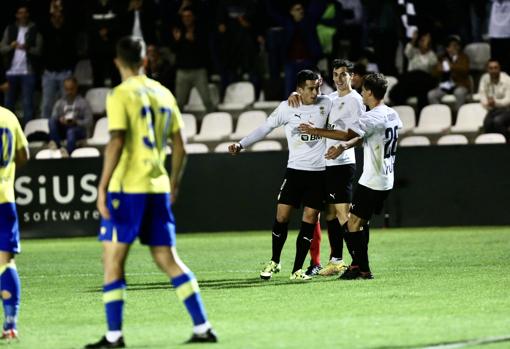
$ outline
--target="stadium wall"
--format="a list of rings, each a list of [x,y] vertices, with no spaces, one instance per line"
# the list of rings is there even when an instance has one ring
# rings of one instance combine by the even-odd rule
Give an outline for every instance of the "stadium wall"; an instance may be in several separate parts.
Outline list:
[[[470,146],[456,146],[400,148],[397,155],[395,189],[388,199],[384,214],[372,220],[373,226],[379,227],[385,224],[391,227],[485,225],[510,225],[510,188],[509,184],[510,168],[509,146],[505,145],[474,145]],[[213,231],[232,231],[270,229],[274,219],[276,198],[283,176],[287,159],[287,152],[269,152],[265,153],[244,153],[234,157],[228,154],[194,154],[189,156],[185,175],[181,184],[180,197],[174,209],[179,232]],[[99,216],[95,204],[102,159],[33,160],[19,171],[15,184],[22,237],[47,237],[94,235],[98,232]],[[291,226],[298,227],[300,214],[296,214]],[[362,159],[362,153],[358,148],[357,158]]]

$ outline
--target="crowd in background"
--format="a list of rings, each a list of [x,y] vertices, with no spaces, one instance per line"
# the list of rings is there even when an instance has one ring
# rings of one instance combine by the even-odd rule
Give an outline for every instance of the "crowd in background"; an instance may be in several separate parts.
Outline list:
[[[216,78],[222,95],[230,82],[249,79],[255,87],[257,97],[262,90],[267,100],[282,100],[294,89],[296,72],[304,68],[319,69],[329,81],[330,63],[334,58],[347,58],[362,65],[365,69],[398,77],[399,82],[390,96],[394,104],[404,104],[409,97],[417,96],[419,109],[429,103],[437,103],[446,92],[456,95],[456,110],[477,87],[470,76],[469,60],[461,50],[468,43],[486,41],[491,44],[491,56],[499,62],[503,71],[508,71],[510,63],[510,0],[431,0],[423,1],[401,0],[307,0],[302,1],[280,0],[40,0],[25,1],[3,0],[0,18],[2,67],[0,91],[5,106],[13,110],[20,102],[24,123],[35,117],[62,119],[62,111],[56,108],[57,99],[66,96],[63,82],[72,77],[77,61],[90,59],[94,87],[114,86],[121,81],[113,63],[115,43],[120,36],[131,35],[141,37],[147,45],[147,74],[173,91],[181,108],[187,102],[191,88],[196,86],[208,112],[215,108],[209,94],[208,83]],[[41,91],[40,105],[34,102],[34,91]]]

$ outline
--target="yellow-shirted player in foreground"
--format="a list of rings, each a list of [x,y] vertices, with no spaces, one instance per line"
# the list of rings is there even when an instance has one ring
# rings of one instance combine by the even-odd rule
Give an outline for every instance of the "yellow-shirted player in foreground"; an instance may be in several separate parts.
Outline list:
[[[125,348],[122,332],[122,315],[126,285],[124,268],[130,246],[138,236],[142,244],[148,245],[155,262],[170,278],[178,296],[184,303],[193,321],[194,327],[193,334],[188,342],[217,342],[217,337],[208,321],[195,277],[178,256],[175,247],[175,225],[169,202],[175,201],[183,168],[185,153],[182,132],[183,122],[174,97],[169,90],[139,72],[143,62],[144,50],[143,44],[138,38],[126,37],[117,42],[115,63],[124,81],[112,91],[107,99],[107,115],[111,138],[105,149],[102,176],[99,184],[97,205],[102,217],[99,239],[103,244],[104,282],[103,293],[108,331],[99,342],[88,345],[84,348]],[[173,142],[172,163],[172,172],[170,179],[164,166],[167,137]]]
[[[14,257],[20,250],[20,242],[19,227],[15,201],[14,184],[16,167],[25,163],[29,159],[28,144],[17,118],[13,113],[0,106],[0,289],[5,317],[1,339],[10,340],[18,338],[16,325],[20,300],[20,280],[16,268]]]

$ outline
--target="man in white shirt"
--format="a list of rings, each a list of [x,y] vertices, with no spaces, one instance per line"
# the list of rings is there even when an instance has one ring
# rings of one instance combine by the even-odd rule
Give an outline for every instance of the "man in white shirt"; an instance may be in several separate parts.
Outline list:
[[[325,127],[332,104],[331,100],[326,96],[319,96],[319,75],[309,70],[302,70],[297,75],[297,90],[301,96],[303,103],[300,107],[295,108],[288,105],[287,101],[282,102],[279,106],[269,117],[265,123],[240,141],[229,146],[229,152],[233,154],[239,153],[243,149],[262,139],[274,129],[284,125],[289,149],[289,157],[285,177],[278,196],[277,212],[272,233],[272,258],[260,274],[261,278],[267,280],[281,270],[280,256],[287,237],[289,219],[294,208],[299,208],[302,204],[304,208],[300,231],[296,243],[296,255],[290,280],[311,280],[310,276],[306,275],[302,267],[312,241],[314,228],[317,222],[319,213],[323,206],[324,197],[325,153],[325,140],[321,137],[302,134],[298,131],[299,124],[303,122],[310,122],[319,127]]]
[[[479,84],[479,92],[482,106],[488,111],[484,121],[484,131],[488,133],[503,133],[508,140],[510,140],[510,78],[507,73],[501,71],[500,63],[496,59],[492,58],[487,62],[487,72],[482,77]]]
[[[385,105],[383,101],[387,88],[387,79],[381,74],[370,74],[365,77],[362,91],[363,101],[371,110],[363,113],[357,122],[350,126],[347,132],[339,130],[330,130],[317,128],[309,123],[300,125],[299,130],[306,134],[347,141],[337,147],[333,146],[329,148],[326,155],[327,159],[333,159],[362,141],[364,148],[364,166],[362,175],[355,191],[350,215],[347,222],[344,226],[345,232],[345,240],[349,250],[353,252],[353,260],[351,266],[339,278],[346,280],[362,278],[367,279],[373,278],[369,265],[368,252],[368,243],[363,227],[370,219],[373,214],[381,212],[385,200],[393,187],[394,179],[394,166],[398,135],[398,129],[402,127],[402,123],[396,111]]]

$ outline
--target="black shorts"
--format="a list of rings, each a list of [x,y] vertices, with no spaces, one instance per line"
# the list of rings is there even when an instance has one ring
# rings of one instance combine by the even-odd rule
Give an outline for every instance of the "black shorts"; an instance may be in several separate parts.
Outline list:
[[[352,187],[356,168],[355,164],[345,164],[347,165],[326,166],[326,201],[328,204],[351,203],[352,201]]]
[[[383,208],[383,205],[391,190],[381,191],[371,189],[360,184],[358,184],[354,193],[354,196],[352,204],[351,212],[355,215],[363,219],[368,221],[373,214],[380,214]]]
[[[301,204],[306,207],[312,208],[318,210],[322,210],[324,206],[325,182],[325,171],[310,171],[298,170],[287,168],[286,172],[278,197],[278,203],[290,205],[296,208],[300,208]]]

